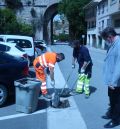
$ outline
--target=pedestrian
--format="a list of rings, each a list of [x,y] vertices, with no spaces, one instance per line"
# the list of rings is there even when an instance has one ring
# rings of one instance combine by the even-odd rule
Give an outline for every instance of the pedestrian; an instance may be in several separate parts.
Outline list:
[[[79,66],[78,73],[78,77],[76,89],[76,92],[80,93],[84,93],[82,92],[84,91],[87,98],[89,97],[90,93],[90,87],[89,89],[91,75],[92,73],[92,65],[93,65],[90,54],[89,55],[89,51],[87,47],[81,43],[80,42],[79,40],[75,40],[75,42],[74,40],[72,45],[73,49],[73,55],[72,64],[72,68],[75,68],[75,62],[78,62]]]
[[[51,81],[51,85],[54,87],[55,86],[54,71],[55,63],[58,62],[63,61],[61,60],[65,59],[65,57],[63,53],[47,52],[45,53],[40,56],[36,57],[33,63],[34,68],[36,73],[36,78],[40,80],[42,83],[41,87],[41,91],[43,96],[49,99],[51,99],[51,95],[49,95],[47,90],[46,83],[46,78],[45,69],[48,68],[49,68]]]
[[[101,33],[101,37],[104,39],[107,44],[109,44],[109,49],[107,53],[106,57],[104,61],[104,69],[103,67],[104,80],[105,84],[108,88],[109,103],[110,107],[109,109],[109,113],[108,113],[104,116],[101,118],[107,119],[111,119],[108,123],[103,126],[106,128],[112,128],[119,125],[120,115],[120,37],[119,37],[114,29],[115,28],[110,27],[106,27]]]

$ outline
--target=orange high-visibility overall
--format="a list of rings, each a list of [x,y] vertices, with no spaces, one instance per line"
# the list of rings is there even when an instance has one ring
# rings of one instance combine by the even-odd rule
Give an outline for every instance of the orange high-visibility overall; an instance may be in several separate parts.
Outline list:
[[[53,67],[54,68],[56,61],[57,54],[53,52],[45,52],[47,53],[40,55],[42,56],[39,56],[36,58],[35,59],[33,62],[33,65],[35,69],[36,74],[36,78],[40,80],[41,81],[42,81],[41,89],[42,93],[43,94],[47,94],[46,80],[46,76],[44,70],[46,67],[50,67],[48,68]],[[38,67],[36,67],[37,62],[38,63],[40,63],[40,66]]]

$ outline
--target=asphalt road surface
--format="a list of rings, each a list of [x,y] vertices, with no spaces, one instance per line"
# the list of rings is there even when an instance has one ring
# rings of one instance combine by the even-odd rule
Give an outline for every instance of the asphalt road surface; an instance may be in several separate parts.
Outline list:
[[[50,107],[50,102],[43,99],[39,99],[38,107],[37,111],[31,114],[28,114],[16,112],[15,101],[12,97],[5,107],[0,108],[0,129],[64,129],[62,128],[69,129],[104,129],[103,125],[107,123],[108,121],[101,118],[102,115],[107,111],[108,105],[107,87],[104,86],[103,81],[103,70],[102,72],[103,63],[105,55],[106,52],[102,50],[97,49],[89,48],[90,52],[93,62],[93,72],[90,85],[91,94],[89,98],[87,99],[86,99],[84,94],[80,94],[72,96],[69,98],[70,106],[69,108],[63,109],[55,109]],[[51,46],[48,47],[50,47],[52,51],[61,52],[65,53],[65,60],[59,63],[59,68],[57,64],[57,70],[55,73],[55,75],[57,79],[56,83],[58,84],[58,87],[63,87],[72,69],[71,67],[72,61],[72,49],[70,46],[66,45],[55,45]],[[76,63],[76,67],[73,71],[66,85],[70,88],[75,88],[75,82],[77,78],[78,65]],[[34,77],[34,70],[35,69],[31,68],[33,75]],[[120,126],[119,126],[114,129],[119,129],[120,127]]]

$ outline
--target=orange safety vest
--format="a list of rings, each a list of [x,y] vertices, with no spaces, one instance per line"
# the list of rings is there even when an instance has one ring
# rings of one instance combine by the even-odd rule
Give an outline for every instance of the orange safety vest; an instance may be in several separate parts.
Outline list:
[[[45,52],[47,53],[40,55],[42,56],[39,56],[34,60],[33,65],[36,71],[36,76],[39,80],[43,81],[42,82],[41,88],[42,94],[46,94],[47,93],[46,82],[46,76],[44,72],[44,68],[49,67],[54,67],[55,66],[57,54],[53,52]],[[40,63],[40,67],[36,68],[36,64],[39,63]]]
[[[37,60],[37,63],[38,61],[43,68],[48,67],[54,67],[55,66],[57,54],[54,52],[45,52],[47,53],[40,55],[42,56],[38,56],[35,60]]]

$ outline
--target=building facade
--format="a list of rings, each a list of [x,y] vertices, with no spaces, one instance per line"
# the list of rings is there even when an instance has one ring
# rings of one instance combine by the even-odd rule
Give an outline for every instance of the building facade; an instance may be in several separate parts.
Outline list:
[[[94,47],[102,49],[106,49],[108,47],[105,45],[105,41],[100,37],[100,32],[105,28],[108,26],[110,26],[114,27],[117,33],[120,34],[120,0],[92,0],[89,4],[84,7],[86,16],[85,14],[87,25],[88,23],[87,32],[87,44]],[[89,25],[90,19],[94,19],[94,21],[97,22],[93,24],[97,25],[93,27],[95,28],[90,28]],[[88,11],[90,14],[90,10],[94,10],[93,9],[95,10],[91,13],[95,13],[94,14],[94,15],[92,14],[91,17],[88,15]]]

